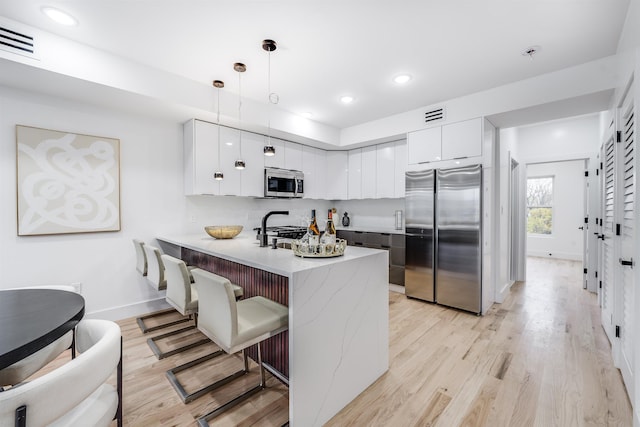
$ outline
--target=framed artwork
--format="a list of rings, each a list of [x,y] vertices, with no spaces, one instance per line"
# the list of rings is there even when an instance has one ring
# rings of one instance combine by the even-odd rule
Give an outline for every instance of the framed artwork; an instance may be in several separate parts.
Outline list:
[[[120,211],[119,140],[116,139],[16,125],[17,161],[17,222],[18,236],[120,231]]]

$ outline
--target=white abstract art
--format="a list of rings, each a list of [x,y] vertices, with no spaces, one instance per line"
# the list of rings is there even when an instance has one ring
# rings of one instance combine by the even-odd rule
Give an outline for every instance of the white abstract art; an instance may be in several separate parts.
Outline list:
[[[16,129],[17,151],[17,202],[18,232],[19,236],[114,231],[120,231],[119,140],[94,136],[76,134],[17,125]]]

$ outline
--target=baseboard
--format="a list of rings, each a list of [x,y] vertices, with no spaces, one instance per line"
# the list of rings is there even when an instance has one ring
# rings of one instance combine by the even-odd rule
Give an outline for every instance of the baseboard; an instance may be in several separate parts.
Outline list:
[[[578,261],[582,261],[583,257],[582,254],[569,253],[559,252],[554,252],[552,253],[540,251],[528,251],[527,256],[537,257],[558,259]]]
[[[102,319],[115,321],[137,316],[172,307],[166,302],[165,298],[158,298],[153,300],[149,300],[133,304],[85,313],[85,318]]]
[[[498,303],[503,303],[510,291],[510,287],[512,286],[513,282],[507,282],[501,286],[497,294],[496,295],[495,302]]]

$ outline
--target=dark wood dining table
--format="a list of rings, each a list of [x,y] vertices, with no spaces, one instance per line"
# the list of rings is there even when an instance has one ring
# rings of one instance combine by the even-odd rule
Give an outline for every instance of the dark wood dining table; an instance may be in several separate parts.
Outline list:
[[[52,343],[74,328],[84,315],[85,303],[83,296],[73,292],[54,289],[32,289],[23,289],[0,290],[0,369],[7,367]]]

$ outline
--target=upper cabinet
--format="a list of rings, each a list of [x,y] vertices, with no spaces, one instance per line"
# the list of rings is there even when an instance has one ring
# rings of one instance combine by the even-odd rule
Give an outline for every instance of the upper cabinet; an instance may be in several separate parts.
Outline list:
[[[377,198],[377,183],[378,179],[377,174],[377,146],[362,147],[362,198]]]
[[[264,156],[264,166],[267,167],[285,168],[285,141],[277,138],[271,137],[271,144],[275,149],[275,156]],[[264,142],[263,146],[267,144],[267,139],[268,138],[264,137]],[[263,148],[261,148],[259,152],[263,154]]]
[[[302,170],[304,174],[304,198],[309,199],[325,199],[326,184],[323,178],[324,178],[326,170],[326,159],[324,150],[306,146],[302,146]]]
[[[287,169],[303,171],[303,146],[300,144],[289,142],[285,142],[284,157],[284,168]]]
[[[348,199],[362,199],[362,149],[355,149],[348,152]]]
[[[276,151],[275,156],[267,157],[263,155],[263,147],[268,143],[265,136],[194,119],[184,124],[184,187],[186,195],[228,195],[254,197],[264,197],[264,167],[273,167],[304,171],[304,197],[310,199],[340,200],[374,198],[393,198],[404,197],[404,176],[407,165],[407,145],[404,140],[365,147],[347,151],[328,151],[274,138],[270,140]],[[243,159],[246,165],[244,170],[235,169],[234,164],[237,159]],[[214,180],[214,173],[219,170],[224,174],[224,180]]]
[[[442,159],[453,159],[482,156],[482,118],[477,118],[470,120],[454,123],[442,126]]]
[[[217,165],[214,160],[218,158],[218,138],[217,127],[212,126],[208,123],[195,120],[191,120],[183,126],[184,147],[183,159],[184,163],[184,191],[186,195],[205,194],[219,194],[219,181],[213,180],[213,175],[216,170]]]
[[[348,151],[326,151],[326,170],[324,180],[326,187],[325,198],[329,200],[346,200],[348,197]]]
[[[425,129],[408,133],[407,141],[408,159],[409,164],[414,164],[438,161],[442,160],[442,136],[441,127],[435,127],[433,128]]]
[[[264,197],[264,164],[266,157],[263,153],[263,149],[265,142],[265,138],[261,135],[249,132],[242,131],[242,154],[246,164],[246,168],[240,172],[240,195],[254,197]]]
[[[375,198],[391,198],[395,197],[395,182],[396,176],[395,169],[396,165],[395,158],[397,154],[396,151],[396,145],[395,141],[390,143],[381,144],[376,146],[376,189]]]
[[[482,152],[482,118],[468,120],[408,133],[407,146],[407,152],[408,164],[414,164],[481,156]]]
[[[395,167],[394,190],[394,197],[396,198],[405,197],[405,175],[407,167],[407,142],[404,140],[395,142]]]

